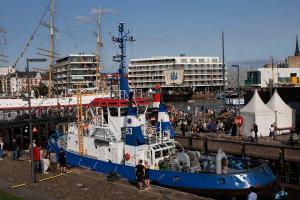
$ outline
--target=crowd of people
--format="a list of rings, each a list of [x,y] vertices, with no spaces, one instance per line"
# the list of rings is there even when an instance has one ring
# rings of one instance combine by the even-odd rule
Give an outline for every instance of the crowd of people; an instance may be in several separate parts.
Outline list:
[[[50,174],[55,174],[59,172],[61,173],[65,173],[66,171],[66,157],[63,149],[60,150],[59,154],[58,154],[54,151],[48,151],[44,149],[41,146],[37,145],[34,141],[32,150],[33,152],[33,158],[32,160],[34,161],[35,171],[41,173],[46,174],[50,172],[52,173]],[[0,160],[2,160],[4,156],[8,156],[8,152],[11,152],[11,159],[14,160],[19,160],[21,156],[21,152],[18,144],[15,139],[12,140],[11,147],[11,151],[4,149],[4,143],[2,137],[0,137]],[[58,167],[58,163],[59,165],[59,170]]]
[[[76,115],[76,107],[47,107],[42,107],[40,108],[33,108],[29,111],[30,110],[23,110],[13,111],[6,113],[1,113],[0,119],[4,120],[5,121],[21,121],[25,119],[29,119],[29,115],[31,115],[32,119],[52,118],[62,118],[71,117]]]
[[[234,117],[236,114],[236,110],[233,108],[226,108],[217,113],[216,107],[206,107],[202,106],[197,108],[195,108],[192,112],[189,105],[187,111],[182,109],[177,109],[173,106],[174,107],[169,107],[168,111],[170,116],[170,120],[175,128],[184,136],[187,134],[196,135],[203,133],[224,133],[229,134],[233,136],[237,136],[237,127],[234,121]]]
[[[64,173],[66,172],[66,157],[64,152],[62,148],[57,156],[57,153],[53,151],[48,152],[43,149],[35,144],[33,144],[33,156],[34,164],[36,171],[37,172],[41,173],[46,174],[50,172],[52,174],[56,174],[57,172]],[[59,171],[58,168],[58,163],[59,165]]]

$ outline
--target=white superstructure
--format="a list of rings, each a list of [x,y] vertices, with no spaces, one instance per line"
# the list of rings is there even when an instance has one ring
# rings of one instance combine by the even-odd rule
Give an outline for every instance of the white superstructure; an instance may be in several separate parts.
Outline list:
[[[160,86],[165,88],[177,86],[175,87],[205,87],[209,86],[218,87],[223,86],[223,80],[222,63],[218,57],[207,57],[175,56],[176,57],[168,56],[163,56],[161,57],[155,57],[145,58],[131,59],[129,66],[128,73],[129,83],[133,88],[146,89],[153,88],[156,84],[160,84]],[[225,68],[225,81],[227,80],[227,76],[226,67]]]

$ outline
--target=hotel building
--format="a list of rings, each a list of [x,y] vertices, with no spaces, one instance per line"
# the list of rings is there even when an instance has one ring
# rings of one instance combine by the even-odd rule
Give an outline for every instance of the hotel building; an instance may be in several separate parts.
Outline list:
[[[129,83],[132,88],[138,89],[142,89],[146,90],[152,88],[157,84],[160,84],[161,87],[167,89],[171,89],[175,87],[180,88],[188,87],[192,87],[196,90],[203,90],[209,87],[210,89],[215,90],[219,90],[223,85],[223,78],[222,63],[218,57],[192,57],[181,55],[182,56],[173,57],[169,56],[145,58],[132,59],[129,65],[128,74]],[[225,83],[227,79],[227,72],[225,66]]]

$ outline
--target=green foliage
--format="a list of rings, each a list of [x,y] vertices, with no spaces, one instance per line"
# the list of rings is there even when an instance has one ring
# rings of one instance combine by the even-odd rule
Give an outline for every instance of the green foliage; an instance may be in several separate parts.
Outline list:
[[[34,96],[37,98],[43,96],[43,97],[47,96],[48,92],[48,85],[47,87],[44,83],[40,83],[39,86],[33,88],[34,92]]]

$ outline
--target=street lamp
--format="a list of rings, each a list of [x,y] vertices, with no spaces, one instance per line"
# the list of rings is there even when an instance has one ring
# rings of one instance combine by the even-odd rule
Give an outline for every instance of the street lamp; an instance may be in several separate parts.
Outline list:
[[[237,69],[237,73],[238,73],[237,77],[238,87],[238,115],[240,115],[240,90],[239,75],[239,70],[240,72],[239,67],[240,69],[239,65],[232,65],[232,67],[236,67]]]
[[[27,58],[27,61],[26,72],[28,84],[27,82],[28,89],[27,87],[28,96],[28,100],[29,118],[29,125],[30,143],[30,147],[31,165],[31,170],[32,180],[33,182],[37,182],[36,177],[34,162],[33,153],[33,143],[32,128],[32,124],[31,107],[31,102],[30,98],[31,94],[30,87],[29,67],[29,63],[32,62],[44,62],[48,60],[44,58]]]

